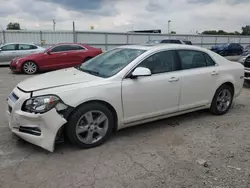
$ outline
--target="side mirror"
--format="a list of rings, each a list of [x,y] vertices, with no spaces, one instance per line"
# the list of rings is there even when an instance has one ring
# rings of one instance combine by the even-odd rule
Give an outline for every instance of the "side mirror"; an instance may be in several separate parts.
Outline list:
[[[2,52],[2,49],[0,47],[0,52]]]
[[[137,67],[132,73],[132,77],[135,78],[141,76],[151,76],[152,75],[151,71],[147,68],[143,67]]]
[[[47,50],[49,51],[45,52],[49,55],[51,55],[51,50]]]

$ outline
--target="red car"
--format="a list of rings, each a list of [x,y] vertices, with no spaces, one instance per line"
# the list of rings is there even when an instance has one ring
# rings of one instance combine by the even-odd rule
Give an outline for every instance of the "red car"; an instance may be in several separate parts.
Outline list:
[[[42,53],[38,53],[29,55],[27,56],[16,58],[11,61],[10,68],[13,72],[22,72],[28,74],[34,74],[38,72],[39,71],[44,71],[53,70],[71,67],[76,66],[102,53],[102,51],[100,48],[96,48],[86,45],[82,44],[68,43],[64,43],[62,44],[58,44],[49,48]]]

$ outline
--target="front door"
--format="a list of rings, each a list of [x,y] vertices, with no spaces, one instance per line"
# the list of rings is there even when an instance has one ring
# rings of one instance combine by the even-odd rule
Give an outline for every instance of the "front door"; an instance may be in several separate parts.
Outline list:
[[[0,64],[1,62],[4,63],[9,62],[16,57],[17,57],[17,45],[15,44],[9,44],[5,45],[1,47],[0,56]]]
[[[40,63],[43,69],[53,70],[54,69],[60,69],[68,67],[66,66],[69,60],[68,53],[68,45],[59,45],[54,47],[49,51],[49,53],[44,54],[43,58],[40,59],[41,63]]]
[[[122,82],[122,95],[124,118],[124,123],[132,123],[144,119],[151,118],[163,115],[168,113],[172,113],[178,111],[178,105],[181,82],[177,64],[176,63],[176,53],[173,51],[162,51],[156,53],[142,61],[137,67],[145,67],[150,69],[152,74],[151,76],[143,77],[139,77],[135,79],[125,78]]]
[[[180,71],[182,78],[179,107],[180,111],[204,106],[210,104],[216,89],[216,82],[218,78],[219,73],[218,66],[216,66],[214,62],[208,54],[199,51],[187,50],[181,50],[177,52],[181,61],[182,71]]]

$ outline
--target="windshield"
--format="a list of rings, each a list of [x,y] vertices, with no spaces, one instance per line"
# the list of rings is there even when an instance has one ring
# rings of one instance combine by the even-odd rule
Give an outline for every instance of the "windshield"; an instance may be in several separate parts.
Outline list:
[[[82,64],[78,69],[84,72],[105,78],[110,77],[116,74],[131,62],[147,50],[132,49],[122,48],[116,48],[100,55]]]
[[[161,42],[160,40],[150,40],[145,44],[157,44]]]

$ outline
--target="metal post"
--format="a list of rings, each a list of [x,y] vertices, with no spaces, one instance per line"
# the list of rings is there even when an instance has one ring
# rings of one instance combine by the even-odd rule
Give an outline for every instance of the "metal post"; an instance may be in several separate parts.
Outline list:
[[[75,26],[75,22],[73,20],[73,43],[76,43],[77,42],[76,35]]]
[[[40,41],[42,47],[43,45],[42,32],[43,31],[40,31]]]
[[[201,37],[201,47],[203,47],[203,34]]]
[[[129,44],[129,33],[126,33],[127,37],[127,44]]]
[[[148,37],[148,41],[152,40],[151,39],[151,35],[149,33]]]
[[[230,37],[228,35],[228,43],[230,43]]]
[[[108,35],[109,34],[105,33],[105,49],[107,52],[108,48]]]
[[[217,44],[217,35],[215,38],[215,44]]]
[[[53,31],[55,31],[56,23],[56,21],[54,20],[52,20],[53,24]]]
[[[170,26],[171,20],[168,20],[168,34],[170,38]]]
[[[5,33],[7,31],[3,30],[3,41],[4,45],[6,42],[6,38]]]

